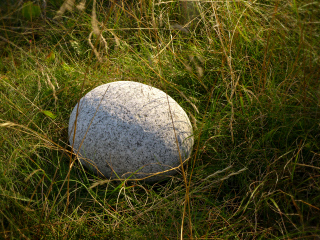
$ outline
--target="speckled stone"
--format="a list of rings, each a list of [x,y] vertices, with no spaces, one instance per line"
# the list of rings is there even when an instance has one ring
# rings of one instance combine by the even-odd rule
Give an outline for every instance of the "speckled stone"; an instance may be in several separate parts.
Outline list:
[[[123,179],[127,178],[134,179],[144,178],[156,173],[162,172],[180,166],[179,154],[172,122],[173,121],[181,155],[183,161],[190,156],[194,142],[191,122],[187,115],[177,102],[161,90],[141,83],[129,81],[119,81],[102,85],[94,89],[84,96],[80,101],[76,126],[76,133],[74,138],[74,129],[77,112],[78,104],[74,107],[69,120],[69,140],[80,160],[84,166],[94,171],[98,175],[113,179]],[[145,179],[146,182],[153,182],[162,180],[177,173],[176,169]]]

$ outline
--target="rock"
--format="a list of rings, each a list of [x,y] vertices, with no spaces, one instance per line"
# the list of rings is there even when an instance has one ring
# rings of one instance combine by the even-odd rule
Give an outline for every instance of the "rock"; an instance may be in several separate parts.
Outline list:
[[[113,179],[142,179],[159,172],[168,171],[144,180],[147,182],[153,182],[162,180],[176,173],[180,164],[179,152],[176,141],[175,132],[179,144],[182,161],[186,160],[191,154],[194,141],[192,134],[192,126],[187,115],[177,102],[161,90],[141,83],[129,81],[119,81],[102,85],[94,89],[84,96],[80,101],[76,126],[76,133],[74,138],[74,129],[77,112],[78,104],[74,107],[69,120],[69,140],[70,144],[84,166],[94,171],[97,175]],[[173,128],[172,119],[174,124],[175,133]]]

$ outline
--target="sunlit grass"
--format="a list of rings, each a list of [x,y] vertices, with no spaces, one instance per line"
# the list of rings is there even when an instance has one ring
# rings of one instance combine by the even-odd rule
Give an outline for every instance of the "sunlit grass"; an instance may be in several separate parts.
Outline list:
[[[83,11],[78,4],[54,18],[62,4],[47,2],[45,16],[29,19],[20,13],[22,5],[2,3],[0,35],[0,197],[0,235],[5,239],[86,239],[287,239],[292,238],[313,239],[320,235],[319,136],[320,25],[320,6],[319,2],[306,0],[296,1],[272,0],[207,1],[190,3],[151,1],[141,0],[128,3],[97,1],[95,15],[93,11],[93,1],[87,1]],[[165,182],[149,185],[139,182],[113,182],[95,177],[78,163],[69,146],[67,132],[69,116],[76,103],[85,93],[102,84],[121,80],[142,82],[158,88],[168,93],[186,110],[194,127],[195,143],[192,156],[185,168],[185,179],[179,174]]]

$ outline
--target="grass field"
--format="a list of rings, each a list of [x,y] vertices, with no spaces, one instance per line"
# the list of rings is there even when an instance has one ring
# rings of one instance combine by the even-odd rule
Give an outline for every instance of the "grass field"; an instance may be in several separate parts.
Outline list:
[[[320,1],[309,0],[211,0],[192,2],[149,0],[116,1],[76,1],[74,5],[63,1],[14,1],[4,0],[0,4],[0,239],[320,239],[320,7]],[[101,84],[121,80],[141,82],[163,90],[178,102],[188,114],[193,124],[195,141],[192,155],[185,168],[185,179],[182,173],[166,181],[152,185],[139,182],[113,182],[100,179],[83,169],[74,156],[68,142],[68,119],[73,108],[83,95]]]

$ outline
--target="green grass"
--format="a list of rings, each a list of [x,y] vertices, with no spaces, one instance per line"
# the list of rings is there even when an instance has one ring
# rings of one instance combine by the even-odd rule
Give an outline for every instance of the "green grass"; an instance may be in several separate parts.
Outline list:
[[[63,13],[60,19],[53,19],[63,2],[48,3],[42,11],[46,19],[26,12],[21,4],[4,1],[0,6],[0,192],[0,238],[7,239],[313,239],[320,237],[320,101],[320,47],[320,2],[308,0],[230,0],[197,2],[195,8],[187,11],[179,2],[139,0],[126,4],[98,1],[96,12],[98,27],[103,39],[97,37],[96,30],[91,36],[91,45],[88,39],[92,30],[92,13],[93,1],[87,1],[85,11],[75,9]],[[195,143],[192,156],[185,168],[186,179],[180,174],[164,182],[150,185],[139,182],[118,183],[97,178],[83,168],[75,159],[68,144],[68,120],[72,109],[84,94],[101,84],[122,80],[136,81],[154,86],[168,93],[185,109],[194,125]]]

